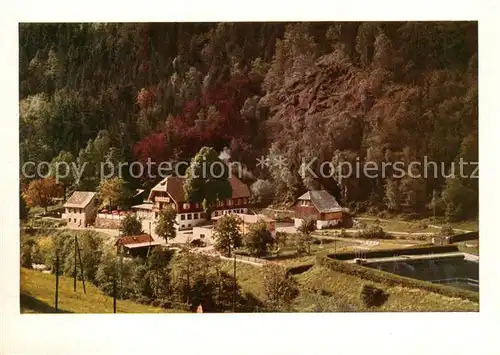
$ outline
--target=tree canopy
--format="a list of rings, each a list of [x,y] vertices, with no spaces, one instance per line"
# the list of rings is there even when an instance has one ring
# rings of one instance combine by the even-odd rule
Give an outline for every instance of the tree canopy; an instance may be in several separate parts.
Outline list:
[[[209,218],[218,201],[223,201],[232,197],[232,188],[229,179],[229,168],[219,159],[218,154],[213,148],[203,147],[192,160],[187,172],[187,177],[184,186],[185,195],[187,200],[201,204],[205,213]]]
[[[240,247],[242,244],[242,236],[240,230],[240,226],[242,222],[238,216],[232,214],[228,214],[221,217],[216,223],[214,227],[214,231],[213,236],[215,240],[215,246],[216,250],[220,251],[224,256],[230,256],[234,249]]]

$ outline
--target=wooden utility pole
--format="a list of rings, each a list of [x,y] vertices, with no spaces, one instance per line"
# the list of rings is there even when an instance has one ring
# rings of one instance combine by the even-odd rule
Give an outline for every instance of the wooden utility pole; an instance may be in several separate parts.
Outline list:
[[[116,276],[113,280],[113,313],[116,313]]]
[[[59,257],[57,254],[56,259],[56,282],[55,299],[55,311],[58,312],[58,295],[59,277]]]
[[[236,281],[236,254],[233,246],[233,294],[232,307],[233,313],[235,313],[236,297],[236,286],[237,288]]]
[[[190,263],[190,257],[189,246],[186,247],[187,254],[186,257],[187,255],[186,261],[187,259],[187,294],[186,303],[189,304],[190,302]]]
[[[77,274],[77,236],[75,233],[74,240],[74,292],[76,292]]]
[[[76,250],[77,250],[80,267],[81,270],[82,282],[84,293],[85,295],[86,293],[85,283],[84,276],[84,272],[83,265],[81,259],[80,248],[79,248],[77,236],[75,234],[75,238]]]

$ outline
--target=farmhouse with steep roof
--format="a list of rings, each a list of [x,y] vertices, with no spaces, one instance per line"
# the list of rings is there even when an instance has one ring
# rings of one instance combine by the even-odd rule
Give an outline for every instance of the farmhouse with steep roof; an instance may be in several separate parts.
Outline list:
[[[68,225],[74,227],[85,227],[94,222],[97,212],[97,201],[95,192],[87,191],[75,191],[68,199],[63,206],[66,212],[62,214],[62,218],[67,221]]]
[[[311,218],[315,220],[317,229],[321,229],[336,226],[342,222],[345,210],[343,209],[332,195],[325,190],[316,190],[314,191],[308,191],[299,197],[295,206],[294,217],[294,223],[296,228],[300,227],[304,219]]]
[[[204,223],[207,219],[204,214],[201,204],[187,201],[186,200],[183,187],[185,178],[177,176],[168,176],[151,189],[147,202],[142,204],[133,206],[132,209],[136,211],[138,217],[142,219],[143,229],[154,234],[155,223],[161,210],[169,205],[177,211],[176,222],[177,229],[181,230],[190,229],[197,225]],[[249,187],[237,178],[233,176],[228,179],[232,188],[232,197],[224,201],[220,201],[216,207],[212,216],[214,217],[229,213],[247,213],[250,194]]]

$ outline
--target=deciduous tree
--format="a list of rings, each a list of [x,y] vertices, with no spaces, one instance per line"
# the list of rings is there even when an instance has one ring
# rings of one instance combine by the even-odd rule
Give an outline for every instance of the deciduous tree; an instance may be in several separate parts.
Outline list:
[[[47,208],[51,203],[53,199],[61,194],[61,187],[52,176],[44,179],[37,179],[30,182],[28,186],[23,195],[24,199],[25,199],[28,206],[31,207],[39,206],[44,208],[45,212],[47,212]]]
[[[123,236],[139,235],[139,234],[143,233],[141,221],[139,220],[135,214],[129,213],[121,220],[120,227],[120,231]]]
[[[122,206],[127,203],[127,199],[132,195],[126,184],[124,180],[118,177],[113,178],[109,179],[103,179],[99,185],[98,192],[99,197],[102,201],[102,207],[106,206],[111,209]]]
[[[215,245],[216,250],[220,251],[224,256],[230,256],[232,251],[236,248],[240,247],[242,243],[242,238],[240,230],[240,226],[242,222],[240,218],[235,215],[229,214],[221,217],[216,223],[214,227],[214,238],[216,242]]]
[[[176,236],[176,222],[175,220],[176,216],[176,212],[172,207],[168,207],[163,209],[159,212],[158,220],[155,227],[155,231],[157,235],[165,240],[168,245],[168,239],[174,239]]]
[[[213,148],[203,147],[192,160],[187,172],[187,177],[184,186],[185,195],[187,200],[192,202],[201,203],[207,218],[209,218],[218,201],[223,201],[232,197],[232,190],[230,182],[228,181],[229,173],[229,168],[219,159],[218,154]]]
[[[248,232],[243,238],[243,244],[248,250],[251,254],[259,257],[267,254],[270,246],[275,242],[265,222],[260,220],[259,222],[251,225]]]

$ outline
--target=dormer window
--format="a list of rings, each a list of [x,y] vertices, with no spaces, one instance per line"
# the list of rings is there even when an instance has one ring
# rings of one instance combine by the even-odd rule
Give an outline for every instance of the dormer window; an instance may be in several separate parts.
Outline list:
[[[184,203],[183,205],[183,209],[186,210],[190,208],[190,203]]]

